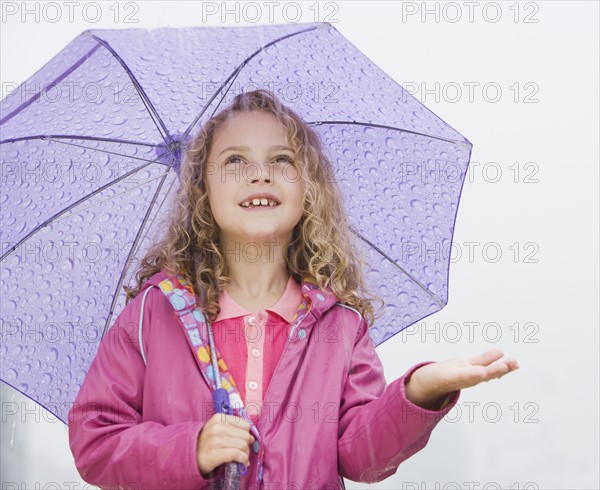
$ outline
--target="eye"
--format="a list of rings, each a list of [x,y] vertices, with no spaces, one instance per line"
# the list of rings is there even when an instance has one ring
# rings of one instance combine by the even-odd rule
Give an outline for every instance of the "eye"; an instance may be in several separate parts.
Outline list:
[[[225,164],[229,163],[235,160],[239,160],[243,158],[241,155],[237,154],[232,154],[234,155],[231,155],[226,159]],[[276,161],[283,159],[289,163],[294,163],[293,159],[287,155],[283,154],[276,156]]]
[[[288,163],[292,163],[294,162],[292,158],[287,155],[282,154],[277,156],[276,160],[285,159]]]
[[[231,155],[226,159],[225,164],[229,163],[234,160],[238,159],[242,159],[242,156],[237,154],[232,154],[234,155]]]

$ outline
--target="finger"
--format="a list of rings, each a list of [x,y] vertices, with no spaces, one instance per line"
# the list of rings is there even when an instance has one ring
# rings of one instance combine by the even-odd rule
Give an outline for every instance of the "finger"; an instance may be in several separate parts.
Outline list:
[[[235,429],[235,436],[245,440],[248,444],[252,444],[255,440],[254,436],[250,433],[251,427],[249,422],[244,419],[240,417],[230,417],[231,427]]]
[[[236,452],[242,453],[246,458],[249,458],[250,451],[249,446],[245,441],[238,438],[232,437],[226,437],[220,439],[219,443],[219,447],[223,450],[232,450]],[[239,462],[244,462],[243,460]]]
[[[234,427],[233,427],[230,434],[234,437],[240,440],[245,442],[246,446],[253,443],[255,439],[253,435],[248,431],[242,428]]]
[[[503,362],[506,366],[506,371],[500,374],[499,378],[500,377],[506,374],[519,368],[518,362],[514,359],[510,358],[512,359],[508,359]]]
[[[488,380],[499,378],[504,375],[511,371],[511,367],[504,362],[502,362],[490,366],[486,368],[488,375],[487,381]]]
[[[216,424],[212,431],[220,437],[230,437],[244,441],[247,445],[254,443],[255,437],[250,432],[250,424],[242,419],[241,421],[236,422],[234,417],[227,415],[228,418],[226,423]]]
[[[238,462],[244,464],[245,466],[249,466],[249,454],[241,450],[234,448],[229,448],[224,451],[224,453],[226,456],[225,462]]]
[[[250,423],[241,417],[236,415],[227,415],[227,422],[234,427],[237,427],[247,431],[249,431],[251,427]]]
[[[491,349],[479,355],[468,358],[467,359],[471,364],[475,365],[488,366],[495,361],[501,358],[504,354],[502,350],[498,349]]]
[[[228,426],[231,425],[230,418],[234,417],[230,415],[225,413],[219,412],[213,415],[211,419],[216,423],[224,426]]]

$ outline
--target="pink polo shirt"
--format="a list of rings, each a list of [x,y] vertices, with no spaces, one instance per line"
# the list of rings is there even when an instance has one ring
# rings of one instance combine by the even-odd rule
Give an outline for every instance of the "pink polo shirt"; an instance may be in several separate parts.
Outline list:
[[[225,290],[219,297],[220,312],[212,326],[215,345],[229,368],[248,413],[256,425],[268,386],[285,346],[290,324],[302,299],[301,286],[290,276],[285,291],[277,303],[271,307],[252,312],[237,304]]]

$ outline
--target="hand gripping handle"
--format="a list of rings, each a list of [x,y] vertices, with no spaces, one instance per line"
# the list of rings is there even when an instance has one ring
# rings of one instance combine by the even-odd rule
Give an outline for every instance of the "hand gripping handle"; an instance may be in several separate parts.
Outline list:
[[[225,467],[222,490],[238,490],[240,482],[240,475],[246,475],[248,468],[243,463],[235,462],[230,462],[225,464]],[[215,413],[222,413],[231,415],[235,415],[233,410],[229,403],[229,396],[227,391],[223,388],[218,388],[213,393],[213,400]]]

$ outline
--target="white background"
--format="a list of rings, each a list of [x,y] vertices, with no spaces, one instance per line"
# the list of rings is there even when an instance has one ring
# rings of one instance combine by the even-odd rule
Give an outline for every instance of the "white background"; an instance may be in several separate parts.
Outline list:
[[[462,391],[460,402],[435,429],[427,446],[400,466],[397,473],[383,482],[370,486],[346,481],[349,488],[487,488],[600,489],[598,423],[598,327],[598,151],[599,7],[596,1],[473,2],[471,22],[468,2],[354,2],[302,2],[300,22],[329,21],[380,67],[474,144],[470,176],[463,189],[454,238],[454,257],[450,272],[449,304],[445,309],[377,348],[389,383],[418,361],[473,356],[496,346],[519,361],[520,369],[500,379]],[[5,1],[18,9],[18,13],[2,19],[0,39],[2,98],[8,85],[25,81],[85,28],[175,27],[222,24],[219,14],[203,22],[200,2],[137,2],[136,23],[123,23],[123,15],[134,11],[120,4],[121,21],[114,22],[114,2],[101,2],[101,14],[95,23],[95,9],[88,10],[87,22],[82,13],[87,2],[79,2],[70,23],[63,3],[61,20],[50,22],[57,12],[37,6],[40,16],[21,16],[25,3]],[[2,435],[2,488],[82,488],[68,445],[66,427],[3,384]],[[283,23],[295,14],[292,7],[283,18],[284,1],[274,8],[274,23]],[[6,409],[12,401],[21,411],[15,416],[7,416]],[[494,343],[493,321],[500,325],[501,338]],[[259,24],[270,22],[264,5]],[[27,8],[36,11],[36,2],[27,2]],[[223,23],[237,23],[232,14]],[[467,322],[477,322],[470,332]],[[248,24],[240,14],[239,24]]]

